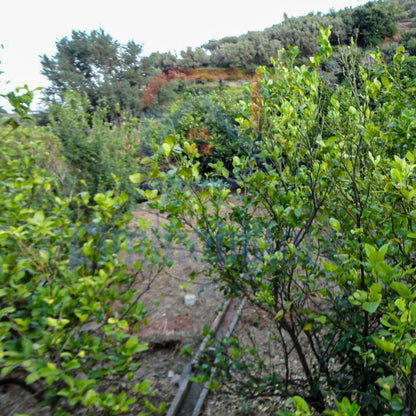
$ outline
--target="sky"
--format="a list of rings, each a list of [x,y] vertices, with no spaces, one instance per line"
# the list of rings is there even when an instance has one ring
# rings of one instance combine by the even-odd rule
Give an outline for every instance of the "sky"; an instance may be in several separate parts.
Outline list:
[[[225,36],[243,34],[251,30],[261,30],[281,22],[285,13],[289,16],[299,16],[314,12],[328,13],[331,9],[337,10],[347,7],[364,4],[369,0],[294,0],[290,1],[274,0],[254,0],[250,2],[239,0],[210,0],[206,2],[199,2],[188,0],[159,0],[153,1],[127,0],[1,0],[0,43],[3,47],[0,51],[0,71],[4,72],[0,77],[0,95],[26,83],[31,88],[48,86],[48,80],[41,75],[40,55],[52,56],[56,53],[55,42],[66,36],[70,37],[72,30],[84,30],[88,32],[101,28],[116,40],[123,44],[130,40],[143,44],[145,56],[156,51],[164,52],[169,51],[178,53],[189,46],[196,47],[212,39],[218,39]]]

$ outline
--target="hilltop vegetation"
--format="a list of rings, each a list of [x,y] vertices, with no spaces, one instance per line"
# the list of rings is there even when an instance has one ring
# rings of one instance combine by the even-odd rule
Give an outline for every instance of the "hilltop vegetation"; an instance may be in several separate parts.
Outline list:
[[[176,56],[171,53],[154,53],[149,56],[142,56],[142,46],[132,40],[123,46],[101,29],[90,33],[73,31],[70,38],[58,40],[56,55],[42,57],[42,72],[50,79],[50,87],[44,90],[45,110],[36,115],[40,124],[50,124],[60,140],[77,176],[84,177],[93,192],[104,189],[112,180],[109,172],[115,173],[126,191],[132,188],[126,179],[132,172],[110,158],[108,151],[112,147],[113,156],[124,158],[131,167],[140,158],[149,156],[168,134],[179,135],[182,143],[191,135],[199,148],[206,146],[206,131],[211,144],[209,152],[202,152],[201,162],[206,172],[210,170],[209,164],[221,160],[229,168],[232,157],[244,154],[246,146],[236,135],[238,110],[236,103],[244,97],[243,87],[232,82],[185,81],[179,75],[174,82],[169,82],[171,75],[161,72],[182,68],[221,68],[225,71],[237,68],[251,69],[252,75],[258,65],[271,66],[271,58],[276,58],[278,49],[292,47],[298,48],[296,64],[307,63],[309,58],[318,52],[317,37],[319,24],[325,27],[331,26],[330,40],[335,51],[321,62],[321,69],[329,87],[345,81],[345,71],[349,64],[345,59],[345,53],[353,38],[355,45],[353,52],[355,61],[364,63],[372,60],[368,52],[378,45],[384,59],[391,60],[400,42],[405,46],[408,57],[405,64],[407,75],[411,77],[415,74],[416,10],[412,0],[371,2],[355,9],[349,8],[324,15],[318,13],[296,18],[286,18],[283,22],[261,31],[210,41],[193,50],[189,48]],[[140,102],[144,88],[159,74],[162,87],[157,90],[150,106]],[[120,132],[123,138],[116,139],[120,125],[126,132]],[[76,128],[67,129],[68,123],[73,123]],[[126,153],[114,145],[130,150]]]
[[[391,57],[392,50],[391,43],[399,40],[404,29],[403,43],[411,56],[415,51],[415,34],[411,29],[416,30],[416,10],[413,2],[406,0],[394,1],[375,1],[354,9],[350,8],[324,15],[318,14],[290,18],[286,16],[284,21],[262,31],[250,32],[244,35],[212,40],[194,49],[190,48],[180,52],[179,56],[168,53],[155,52],[146,57],[142,56],[142,46],[132,40],[125,45],[120,44],[101,29],[90,33],[73,31],[70,38],[65,37],[56,43],[57,52],[53,57],[42,56],[42,73],[50,80],[50,86],[43,92],[48,102],[61,102],[63,92],[70,88],[87,95],[91,111],[102,105],[108,106],[108,119],[113,122],[120,122],[122,113],[131,117],[137,117],[142,109],[139,104],[139,97],[144,88],[154,76],[164,71],[175,68],[195,68],[206,67],[229,68],[254,68],[259,65],[271,66],[270,57],[276,57],[278,50],[289,46],[300,48],[299,62],[306,62],[308,58],[317,52],[318,23],[324,27],[331,26],[331,42],[336,50],[350,44],[351,38],[355,39],[360,51],[379,45]],[[172,102],[184,86],[166,86],[157,94],[154,106],[162,106]],[[331,74],[343,73],[338,61],[339,56],[336,52],[323,66],[323,70]]]

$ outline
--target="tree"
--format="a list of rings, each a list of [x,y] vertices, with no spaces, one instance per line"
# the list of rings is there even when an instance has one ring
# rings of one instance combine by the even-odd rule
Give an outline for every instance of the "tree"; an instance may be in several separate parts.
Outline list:
[[[181,51],[181,66],[187,68],[197,68],[207,66],[209,62],[209,57],[204,50],[200,47],[193,49],[189,46],[185,51]]]
[[[62,146],[62,152],[71,168],[71,174],[77,185],[73,191],[87,190],[92,194],[109,191],[117,185],[119,189],[124,191],[128,195],[132,195],[133,188],[128,179],[129,175],[134,173],[140,153],[140,141],[138,137],[138,118],[133,118],[128,121],[124,119],[122,126],[115,126],[107,121],[108,107],[97,108],[94,112],[89,111],[91,104],[86,96],[69,89],[62,94],[63,103],[52,105],[49,110],[51,117],[50,123],[52,132],[58,137]],[[85,185],[81,185],[79,181],[83,181]]]
[[[128,412],[139,397],[139,409],[148,414],[164,410],[164,403],[157,409],[148,400],[150,382],[143,379],[132,382],[130,388],[124,388],[135,375],[138,354],[148,348],[147,343],[140,343],[130,329],[145,322],[145,309],[140,300],[143,290],[132,288],[145,263],[150,274],[158,273],[162,257],[152,249],[152,243],[146,232],[136,236],[133,250],[138,254],[133,266],[128,267],[120,257],[120,249],[128,250],[128,231],[131,215],[121,212],[129,197],[116,189],[94,195],[84,192],[68,198],[64,196],[50,164],[44,164],[52,147],[42,136],[29,135],[30,139],[16,134],[15,125],[5,118],[7,129],[0,127],[0,189],[2,196],[0,203],[0,256],[1,262],[0,285],[0,383],[4,386],[18,386],[30,394],[32,400],[49,407],[51,414],[62,416],[77,414],[102,415],[117,415]],[[20,96],[12,93],[6,95],[20,112],[14,119],[17,124],[30,103],[31,91]],[[73,219],[80,211],[88,208],[93,214],[90,224]],[[26,402],[19,393],[19,398],[7,412],[21,414]]]
[[[198,234],[204,246],[205,259],[222,290],[229,296],[245,296],[250,303],[266,313],[270,323],[270,343],[276,343],[283,356],[282,370],[265,372],[266,357],[235,337],[228,339],[200,364],[202,379],[210,379],[212,366],[218,384],[231,389],[247,399],[265,395],[286,397],[301,396],[321,414],[326,407],[342,409],[341,413],[331,410],[328,414],[386,414],[399,415],[404,408],[412,414],[415,410],[416,357],[415,233],[416,158],[414,150],[415,118],[415,85],[403,75],[404,49],[399,47],[389,67],[382,62],[379,54],[372,55],[376,65],[366,70],[352,57],[346,61],[345,83],[329,90],[319,75],[319,63],[330,56],[329,30],[320,28],[318,53],[309,59],[309,66],[294,64],[298,51],[294,48],[281,52],[272,69],[262,68],[262,114],[260,124],[251,117],[247,107],[241,106],[240,130],[251,138],[251,153],[233,159],[232,169],[226,169],[220,161],[214,166],[215,172],[207,177],[201,173],[196,145],[187,142],[181,148],[170,135],[164,143],[162,156],[176,163],[168,172],[159,174],[164,184],[159,195],[152,195],[151,206],[169,214],[171,233],[185,240],[190,227]],[[234,194],[215,179],[236,177],[239,188]],[[297,407],[307,408],[306,404],[296,399]],[[293,368],[293,355],[300,365]],[[335,406],[327,398],[336,398]]]
[[[175,55],[170,52],[165,53],[155,52],[148,57],[153,60],[153,62],[154,66],[163,72],[164,71],[175,68],[179,66],[180,61]]]
[[[396,33],[397,29],[394,20],[392,10],[379,3],[370,2],[364,6],[356,8],[352,13],[353,27],[352,37],[356,34],[358,35],[357,40],[358,45],[362,47],[375,46],[386,37],[391,37]]]
[[[88,34],[84,31],[72,31],[71,38],[65,37],[56,43],[57,52],[53,57],[43,56],[41,60],[42,68],[42,74],[48,78],[51,84],[45,91],[45,99],[50,102],[61,102],[63,92],[70,88],[82,94],[86,93],[93,111],[101,105],[108,105],[110,120],[117,121],[122,113],[126,111],[132,116],[138,115],[141,92],[148,81],[149,77],[156,75],[159,71],[141,58],[142,46],[130,40],[126,45],[121,45],[101,29],[95,30]]]

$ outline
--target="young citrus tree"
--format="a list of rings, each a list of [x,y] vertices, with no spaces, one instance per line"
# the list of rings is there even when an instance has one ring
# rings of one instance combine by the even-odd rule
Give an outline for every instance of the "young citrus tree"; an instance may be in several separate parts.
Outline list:
[[[54,415],[86,414],[93,415],[117,415],[128,412],[132,407],[143,411],[142,415],[164,410],[164,403],[157,409],[147,400],[149,384],[148,380],[134,379],[140,353],[149,347],[126,329],[145,319],[145,307],[139,300],[144,291],[133,288],[138,276],[157,273],[163,262],[159,252],[153,248],[143,222],[141,238],[137,238],[132,249],[137,255],[137,261],[131,266],[126,265],[120,253],[128,249],[128,227],[131,216],[121,210],[128,198],[124,192],[112,191],[91,195],[84,191],[71,198],[62,197],[57,179],[42,166],[44,155],[50,150],[47,142],[38,137],[19,136],[2,127],[0,146],[0,302],[0,383],[4,386],[12,385],[19,386],[44,406],[48,406]],[[86,209],[92,212],[90,224],[74,220],[73,211]],[[25,409],[25,400],[19,400],[8,414],[22,414]],[[7,118],[5,125],[16,129],[21,119],[11,124]],[[115,305],[123,305],[118,311],[112,312]]]
[[[154,207],[169,213],[171,234],[185,238],[189,227],[199,234],[205,248],[205,257],[224,294],[245,295],[251,303],[268,313],[275,327],[270,342],[279,343],[284,365],[279,371],[264,375],[264,358],[256,351],[240,352],[244,349],[237,339],[227,340],[210,363],[216,370],[214,375],[220,384],[222,380],[232,381],[246,398],[266,394],[284,397],[300,396],[319,413],[335,405],[342,414],[386,414],[396,414],[404,408],[414,410],[413,320],[413,230],[414,88],[403,72],[403,50],[399,49],[392,63],[386,66],[375,53],[373,68],[365,68],[358,62],[351,62],[355,54],[345,58],[345,83],[329,87],[320,76],[319,64],[333,52],[328,40],[329,29],[320,28],[319,53],[311,58],[308,67],[293,64],[298,50],[291,48],[280,54],[272,70],[262,68],[261,118],[255,119],[247,104],[241,106],[240,133],[251,139],[251,154],[233,158],[232,170],[220,162],[211,165],[215,173],[201,174],[197,148],[193,142],[178,146],[173,136],[166,137],[161,156],[173,163],[165,174],[153,169],[153,178],[167,185],[161,193],[149,195]],[[234,194],[217,180],[233,176],[240,188]],[[299,409],[303,407],[303,401],[296,399]],[[303,371],[299,375],[297,363]]]

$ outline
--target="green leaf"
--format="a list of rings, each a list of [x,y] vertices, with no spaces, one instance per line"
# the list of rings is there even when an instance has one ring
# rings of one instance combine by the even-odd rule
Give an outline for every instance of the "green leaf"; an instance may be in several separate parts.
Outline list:
[[[400,311],[405,312],[406,308],[406,302],[401,298],[398,299],[394,302],[397,307]]]
[[[127,341],[125,345],[128,348],[132,348],[138,344],[138,341],[137,336],[133,336],[131,337],[127,340]]]
[[[170,153],[172,148],[169,144],[165,143],[163,143],[163,146],[162,144],[164,151],[165,155],[168,156],[169,156]]]
[[[394,379],[394,378],[391,374],[390,376],[377,379],[376,383],[383,389],[390,390],[394,387],[395,384]]]
[[[32,372],[25,378],[25,382],[28,384],[31,384],[38,380],[41,377],[39,373],[37,372]]]
[[[274,318],[274,320],[279,321],[284,315],[284,310],[282,309],[280,309],[277,313]]]
[[[37,211],[33,218],[28,221],[30,223],[34,225],[41,226],[43,225],[45,218],[44,213],[41,211]]]
[[[47,320],[48,325],[52,327],[56,327],[58,324],[58,320],[50,317],[48,317]]]
[[[158,193],[157,189],[153,190],[151,190],[147,189],[146,191],[145,189],[145,195],[148,200],[152,200],[156,198],[158,194]]]
[[[312,323],[310,322],[308,322],[304,325],[303,330],[306,331],[310,331],[308,330],[312,329]]]
[[[326,272],[330,272],[333,273],[337,271],[337,266],[333,264],[326,261],[323,261],[323,267]]]
[[[149,164],[153,163],[153,160],[149,157],[143,157],[145,158],[141,159],[140,163],[146,165],[144,164]]]
[[[406,285],[400,282],[395,282],[391,283],[390,287],[395,291],[403,298],[407,300],[409,300],[413,298],[412,292],[409,289]]]
[[[167,135],[164,141],[165,145],[166,143],[170,148],[174,148],[173,147],[175,143],[175,136],[173,135]]]
[[[381,81],[384,87],[389,90],[391,88],[391,84],[389,80],[386,76],[382,76],[381,79]]]
[[[79,361],[75,359],[74,359],[63,365],[66,371],[68,371],[82,367]]]
[[[135,173],[137,174],[133,174],[129,176],[130,181],[133,183],[140,183],[141,181],[141,174],[139,173]]]
[[[370,313],[370,314],[375,312],[380,304],[380,302],[365,302],[363,305],[363,309]]]
[[[380,283],[374,283],[370,288],[370,294],[373,300],[377,301],[378,303],[381,299],[381,293],[382,287]]]
[[[99,399],[97,394],[93,389],[89,389],[83,398],[83,403],[88,407],[92,406],[94,403],[98,402]]]
[[[395,349],[395,344],[392,342],[386,341],[383,339],[373,338],[377,346],[384,351],[389,353],[393,353]]]
[[[196,144],[194,143],[185,142],[184,147],[185,153],[189,156],[193,156],[197,155],[198,152]]]
[[[138,344],[135,348],[134,350],[136,354],[137,353],[138,353],[146,351],[149,349],[149,344],[147,343],[140,343],[142,344]]]
[[[330,217],[329,222],[331,226],[334,230],[339,231],[341,230],[341,226],[338,220],[333,218],[331,218]]]
[[[291,398],[291,399],[295,408],[297,412],[301,412],[301,414],[305,415],[309,415],[310,413],[309,408],[306,402],[302,397],[298,396],[295,396]]]
[[[133,392],[138,393],[143,395],[147,394],[150,387],[150,381],[146,379],[147,380],[144,380],[140,383],[139,383],[132,387]]]

